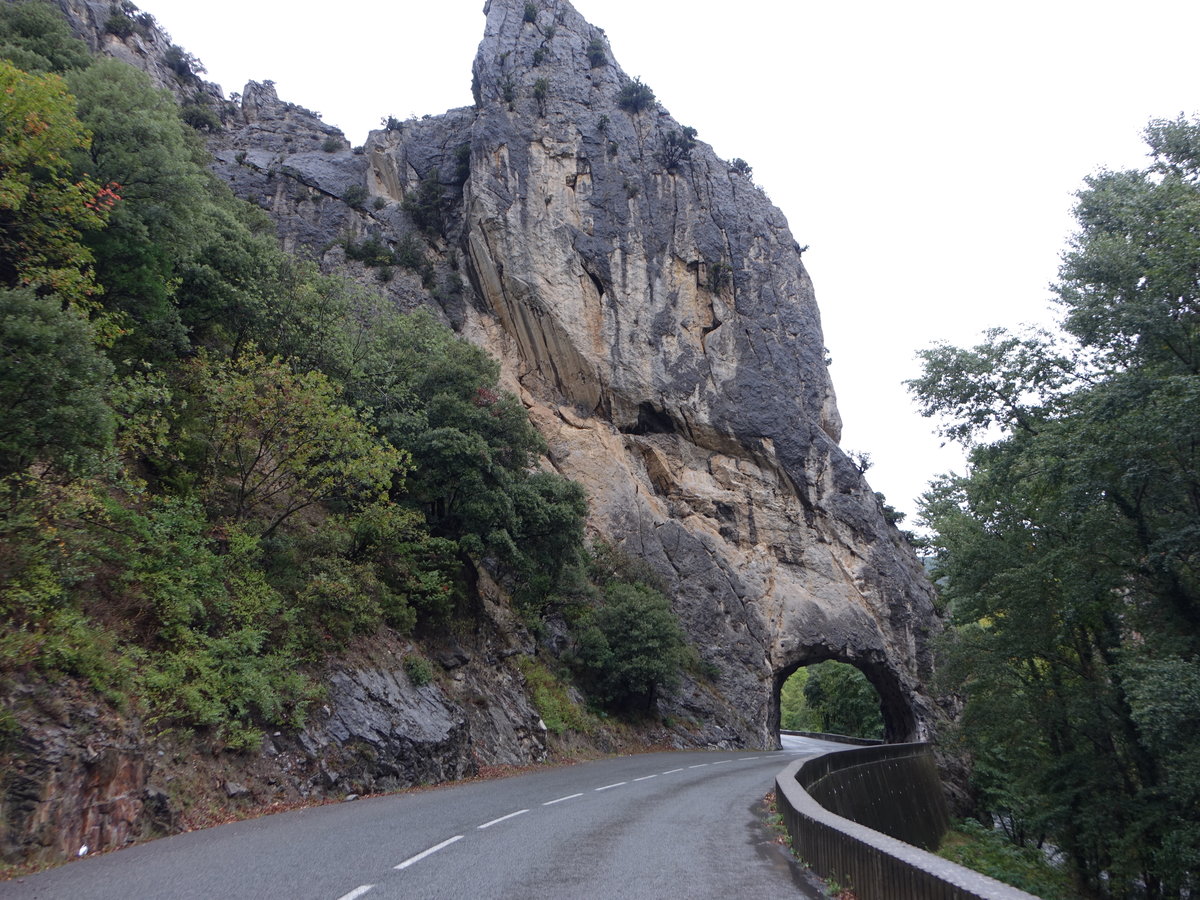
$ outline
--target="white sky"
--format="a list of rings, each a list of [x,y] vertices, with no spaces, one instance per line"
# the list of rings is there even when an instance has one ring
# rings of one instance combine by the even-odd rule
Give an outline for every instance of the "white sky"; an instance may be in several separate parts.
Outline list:
[[[844,424],[843,447],[872,454],[869,482],[912,518],[916,499],[933,476],[962,466],[956,449],[942,446],[900,382],[919,373],[914,354],[936,340],[972,344],[986,326],[1052,321],[1048,289],[1072,226],[1072,196],[1090,171],[1144,165],[1141,131],[1149,119],[1200,111],[1196,37],[1200,32],[1200,2],[1179,0],[1010,0],[1001,4],[964,0],[861,0],[856,2],[577,0],[575,7],[606,32],[620,66],[650,85],[663,105],[725,158],[743,157],[789,221],[815,283]],[[228,95],[249,80],[274,79],[281,97],[318,111],[358,145],[386,114],[403,118],[470,104],[470,66],[483,31],[482,0],[294,0],[286,4],[224,0],[142,0],[178,43],[200,58]]]

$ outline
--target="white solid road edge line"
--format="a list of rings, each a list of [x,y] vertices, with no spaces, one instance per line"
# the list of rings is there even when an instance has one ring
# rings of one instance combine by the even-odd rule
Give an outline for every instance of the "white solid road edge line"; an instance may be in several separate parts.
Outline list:
[[[593,789],[598,792],[606,790],[627,784],[628,783],[625,781],[611,784]]]
[[[355,900],[370,891],[375,885],[363,885],[342,896],[337,900]]]
[[[583,796],[582,792],[562,797],[549,801],[545,802],[541,805],[546,806],[552,805]]]
[[[463,835],[458,835],[429,848],[395,866],[394,869],[401,870],[420,861],[438,851],[462,839]]]
[[[529,809],[522,809],[477,826],[477,830],[482,830],[491,827],[491,826],[523,814],[529,812]]]

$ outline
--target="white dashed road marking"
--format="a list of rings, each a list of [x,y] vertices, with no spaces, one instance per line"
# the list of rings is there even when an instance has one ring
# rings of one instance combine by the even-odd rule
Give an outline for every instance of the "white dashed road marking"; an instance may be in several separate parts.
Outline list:
[[[482,830],[499,823],[523,814],[530,811],[527,809],[522,809],[477,826],[477,830]]]
[[[597,792],[606,790],[627,784],[628,783],[623,781],[594,789]]]
[[[582,792],[562,797],[549,801],[545,802],[541,805],[546,806],[552,805],[583,796]]]
[[[633,779],[634,782],[638,782],[647,780],[658,777],[657,774],[650,775],[641,777]]]
[[[356,900],[372,889],[375,885],[363,885],[342,896],[337,900]]]
[[[458,835],[429,848],[395,866],[394,869],[401,870],[410,866],[422,860],[436,852],[462,839],[463,835]]]

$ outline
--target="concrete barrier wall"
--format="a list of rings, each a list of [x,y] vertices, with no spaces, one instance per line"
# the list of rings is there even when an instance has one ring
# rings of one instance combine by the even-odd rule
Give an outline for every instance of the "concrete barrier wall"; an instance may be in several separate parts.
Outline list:
[[[776,777],[777,802],[798,856],[819,875],[852,890],[859,900],[1036,900],[1032,895],[944,859],[896,836],[905,835],[935,847],[947,825],[945,806],[932,754],[925,743],[863,747],[830,753],[791,764]]]

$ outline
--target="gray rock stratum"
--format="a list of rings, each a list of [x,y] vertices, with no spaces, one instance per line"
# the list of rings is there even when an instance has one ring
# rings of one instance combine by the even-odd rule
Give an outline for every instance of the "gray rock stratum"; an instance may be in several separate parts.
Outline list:
[[[783,215],[749,179],[690,136],[657,102],[633,103],[637,85],[617,66],[602,31],[586,22],[566,0],[540,0],[531,23],[523,0],[490,0],[473,74],[475,106],[374,131],[361,151],[321,149],[333,130],[299,107],[279,101],[270,85],[248,84],[231,127],[214,141],[219,170],[240,194],[270,210],[287,246],[316,255],[327,268],[346,264],[338,240],[374,237],[393,247],[419,238],[429,293],[413,272],[401,269],[385,288],[401,306],[433,303],[456,329],[495,354],[550,447],[549,464],[588,488],[593,530],[652,565],[669,582],[675,606],[702,655],[721,670],[715,686],[690,682],[663,706],[699,726],[703,743],[769,745],[776,740],[778,686],[797,666],[833,658],[862,668],[882,695],[891,739],[926,737],[937,714],[925,687],[933,666],[929,640],[939,625],[923,570],[853,463],[838,449],[839,422],[812,285]]]

